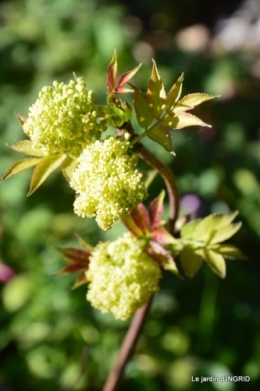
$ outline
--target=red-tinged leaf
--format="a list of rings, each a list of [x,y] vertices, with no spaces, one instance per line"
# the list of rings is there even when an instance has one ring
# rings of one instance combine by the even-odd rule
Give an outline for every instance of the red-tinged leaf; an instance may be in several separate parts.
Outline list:
[[[192,278],[199,270],[201,267],[203,262],[203,258],[195,252],[195,249],[191,246],[185,246],[181,252],[180,256],[181,264],[185,274],[188,278]]]
[[[86,276],[85,272],[81,273],[80,273],[71,289],[75,289],[84,284],[88,283],[88,280]]]
[[[192,109],[197,106],[206,101],[211,100],[217,97],[219,97],[219,95],[211,95],[204,93],[192,93],[194,94],[189,94],[185,96],[179,101],[174,110],[175,112],[180,111],[186,111]]]
[[[124,86],[122,85],[124,85],[129,82],[138,71],[140,68],[142,64],[140,64],[140,65],[133,69],[127,72],[126,72],[119,77],[117,85],[116,92],[119,93],[118,90]]]
[[[15,143],[9,144],[5,144],[9,147],[18,152],[20,152],[30,156],[39,157],[43,157],[46,155],[44,151],[40,148],[32,144],[34,143],[30,140],[23,140]]]
[[[138,238],[139,238],[143,237],[143,233],[139,227],[138,227],[133,219],[129,214],[124,214],[126,215],[121,216],[121,220],[127,228],[132,234]]]
[[[149,214],[144,204],[140,203],[130,211],[130,215],[137,226],[141,231],[143,234],[144,235],[149,233],[150,231],[150,221]]]
[[[168,152],[172,152],[173,149],[172,140],[171,134],[169,132],[163,125],[157,125],[159,126],[154,129],[150,130],[147,134],[148,137],[155,142],[156,142],[160,145]]]
[[[15,112],[15,114],[21,126],[23,127],[24,124],[28,118],[27,116],[22,116],[17,113],[19,112]]]
[[[107,77],[107,86],[109,94],[113,94],[115,90],[116,84],[117,68],[118,68],[116,51],[115,49],[111,60],[108,66]]]
[[[26,195],[30,195],[39,188],[39,187],[47,178],[53,171],[59,167],[66,158],[66,154],[59,154],[55,155],[49,155],[41,159],[39,163],[36,166],[33,173],[31,181],[29,193]]]
[[[156,63],[153,59],[153,66],[151,75],[148,86],[147,94],[147,98],[149,105],[150,108],[153,114],[154,118],[159,119],[165,107],[166,99],[166,95],[163,83],[160,76],[157,68]]]
[[[93,247],[86,242],[85,241],[80,235],[76,233],[75,235],[79,243],[84,250],[86,250],[86,252],[91,253],[94,249]]]
[[[150,204],[149,209],[149,214],[152,228],[156,228],[160,225],[162,216],[163,214],[163,201],[165,196],[165,192],[163,189],[159,195],[159,196],[154,199]]]
[[[11,177],[21,172],[22,171],[34,166],[42,160],[42,158],[26,158],[17,161],[12,164],[11,166],[5,173],[1,179],[1,181],[2,181]]]
[[[150,241],[149,247],[147,248],[147,252],[149,256],[159,263],[163,269],[168,270],[174,273],[175,275],[179,275],[179,272],[175,263],[174,259],[170,253],[162,246],[158,243],[153,241]]]
[[[121,94],[126,93],[133,92],[133,89],[125,87],[117,87],[115,91],[116,94]]]
[[[69,274],[74,274],[79,272],[80,271],[88,269],[86,268],[88,267],[83,267],[80,265],[76,263],[74,264],[75,263],[71,264],[70,264],[61,269],[60,271],[56,273],[56,275]]]
[[[139,124],[143,129],[147,129],[150,126],[154,119],[154,117],[150,109],[148,104],[147,97],[137,88],[129,83],[133,89],[134,91],[134,104],[137,120]]]
[[[168,124],[168,126],[174,129],[181,129],[185,127],[194,126],[200,126],[211,127],[210,125],[203,122],[202,120],[195,116],[189,113],[183,112],[178,112],[180,113],[175,113],[175,115],[170,118],[171,117],[165,117],[165,121],[169,119]],[[167,124],[164,120],[162,125],[166,126]]]
[[[60,252],[67,260],[68,262],[72,264],[76,263],[82,266],[82,268],[86,268],[87,265],[88,267],[89,260],[89,256],[92,254],[88,251],[72,248],[57,248],[56,246],[56,250]]]
[[[169,114],[173,110],[181,95],[182,89],[182,83],[184,79],[184,75],[183,72],[179,78],[178,78],[176,82],[172,87],[166,99],[166,110]]]
[[[61,166],[62,172],[67,181],[70,181],[72,177],[72,175],[76,168],[77,164],[77,159],[74,158],[70,156],[67,156],[63,162],[62,162]]]
[[[153,229],[150,235],[151,238],[158,243],[162,245],[174,243],[176,243],[176,239],[164,228],[162,227],[158,227],[160,228]]]

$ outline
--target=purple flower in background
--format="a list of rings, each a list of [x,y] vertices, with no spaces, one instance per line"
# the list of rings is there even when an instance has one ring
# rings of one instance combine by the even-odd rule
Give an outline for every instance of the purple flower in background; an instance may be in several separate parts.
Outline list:
[[[196,194],[191,194],[191,193],[183,196],[180,203],[182,208],[186,214],[190,214],[196,217],[200,216],[201,215],[202,203],[200,199]]]
[[[13,270],[8,266],[5,264],[0,262],[0,281],[4,283],[6,283],[10,280],[12,279],[15,274]]]

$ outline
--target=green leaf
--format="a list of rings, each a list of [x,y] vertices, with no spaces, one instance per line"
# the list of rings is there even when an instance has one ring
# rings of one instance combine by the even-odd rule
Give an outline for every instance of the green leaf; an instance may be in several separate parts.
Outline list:
[[[66,158],[66,154],[59,154],[55,155],[49,155],[41,159],[41,160],[36,166],[33,173],[31,181],[30,188],[28,195],[28,196],[32,194],[47,178],[55,169],[59,167]]]
[[[19,112],[15,112],[15,114],[21,126],[23,127],[24,124],[28,118],[27,116],[22,116],[17,113]]]
[[[170,117],[165,117],[165,119],[163,122],[164,125],[166,125],[166,120],[168,120],[168,126],[174,129],[181,129],[185,127],[194,126],[200,126],[211,127],[211,125],[207,124],[197,117],[189,113],[184,112],[180,112],[178,113],[174,113],[174,116]]]
[[[211,249],[216,252],[220,254],[224,257],[230,259],[247,259],[247,258],[239,249],[232,245],[224,244],[220,244],[222,245],[215,245],[208,247]]]
[[[219,95],[211,95],[204,93],[194,93],[185,96],[178,102],[174,110],[175,112],[180,111],[186,111],[192,109],[197,106],[206,101],[219,97]]]
[[[153,170],[147,170],[143,175],[143,179],[145,182],[145,187],[148,188],[158,174],[158,172],[159,171],[151,169]]]
[[[166,97],[165,89],[160,76],[157,68],[156,63],[153,59],[153,66],[151,75],[148,86],[147,94],[147,98],[149,105],[150,108],[153,114],[154,118],[159,119],[165,107]]]
[[[184,79],[184,74],[183,72],[179,78],[178,78],[176,82],[172,87],[166,99],[166,106],[165,108],[168,113],[171,113],[179,99],[182,91],[182,83]]]
[[[73,289],[73,290],[84,284],[88,283],[88,278],[87,280],[86,274],[87,273],[83,272],[81,273],[80,273],[71,289]]]
[[[193,234],[195,229],[199,223],[200,223],[201,219],[195,219],[185,224],[181,229],[181,237],[185,239],[194,239]]]
[[[65,160],[63,161],[61,166],[62,172],[67,181],[70,181],[72,177],[72,175],[76,168],[77,164],[77,159],[70,156],[66,156]]]
[[[195,249],[191,246],[189,245],[184,247],[180,254],[181,264],[185,274],[187,277],[192,278],[198,271],[201,267],[203,262],[203,258],[195,252]]]
[[[42,158],[26,158],[17,161],[13,163],[9,169],[7,170],[1,179],[1,181],[2,181],[11,177],[12,176],[17,174],[24,170],[25,170],[33,166],[34,166],[42,160]]]
[[[147,129],[153,121],[154,117],[150,109],[148,104],[147,97],[137,88],[129,83],[134,90],[134,104],[137,120],[139,124],[143,129]]]
[[[194,232],[193,238],[197,240],[205,241],[205,242],[211,239],[212,232],[217,230],[230,224],[238,214],[238,210],[234,212],[224,213],[215,213],[208,216],[202,220],[200,222],[197,226]]]
[[[117,92],[119,94],[124,92],[133,91],[131,90],[123,87],[123,86],[130,81],[133,77],[138,71],[140,68],[142,64],[141,64],[135,68],[134,69],[127,72],[126,72],[119,77],[116,90],[116,94]]]
[[[75,235],[79,243],[82,247],[82,248],[90,253],[94,250],[94,248],[86,242],[85,241],[80,235],[76,233]]]
[[[24,154],[36,157],[43,157],[45,156],[45,152],[40,148],[32,144],[34,143],[30,140],[23,140],[15,143],[9,144],[5,144],[14,150],[18,152],[24,153]]]
[[[172,152],[173,148],[171,135],[167,129],[166,129],[162,126],[158,125],[155,129],[149,130],[149,132],[147,134],[148,137],[155,142],[156,142],[162,146],[166,151],[171,152]]]
[[[107,75],[107,86],[109,94],[113,94],[115,90],[116,83],[117,69],[118,68],[116,51],[115,49],[111,60],[108,66]]]
[[[212,271],[218,275],[222,278],[225,278],[226,274],[226,266],[225,261],[222,255],[212,250],[206,249],[204,249],[204,251],[205,259]]]
[[[213,232],[210,238],[209,243],[212,244],[216,244],[224,241],[228,239],[234,235],[240,228],[242,224],[241,222],[237,222],[239,223],[230,224],[219,229]]]

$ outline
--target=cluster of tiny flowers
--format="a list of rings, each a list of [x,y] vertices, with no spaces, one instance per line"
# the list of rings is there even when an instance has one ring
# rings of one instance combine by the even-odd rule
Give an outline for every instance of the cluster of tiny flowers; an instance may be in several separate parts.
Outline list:
[[[95,96],[93,92],[87,90],[85,81],[81,78],[77,78],[70,81],[67,85],[63,83],[53,82],[53,87],[49,86],[43,87],[36,102],[30,107],[28,118],[23,126],[25,134],[32,140],[35,145],[43,147],[48,154],[68,152],[73,155],[78,156],[86,145],[100,138],[101,134],[106,128],[104,121],[99,119],[98,112],[98,108],[95,104]]]
[[[132,316],[135,311],[147,302],[150,296],[158,291],[161,272],[159,265],[144,252],[144,244],[130,233],[126,233],[124,236],[113,242],[107,242],[98,244],[90,257],[89,270],[85,273],[89,283],[89,289],[87,294],[87,298],[95,308],[97,308],[103,312],[110,312],[118,319],[125,320]]]
[[[77,197],[74,204],[74,209],[75,213],[82,217],[96,217],[96,221],[103,230],[108,230],[119,218],[145,199],[147,196],[147,191],[141,174],[135,168],[138,161],[138,154],[131,151],[130,142],[112,136],[99,142],[98,140],[86,147],[78,159],[78,165],[73,174],[70,185],[77,192]]]

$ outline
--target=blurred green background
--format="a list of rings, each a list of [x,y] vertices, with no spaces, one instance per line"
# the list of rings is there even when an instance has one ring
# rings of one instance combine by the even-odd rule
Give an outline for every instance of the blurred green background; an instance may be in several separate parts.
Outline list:
[[[145,89],[151,69],[151,57],[155,58],[167,90],[181,73],[185,72],[184,93],[203,92],[222,95],[220,99],[203,104],[195,113],[212,125],[212,129],[194,128],[173,132],[175,157],[166,153],[158,146],[148,142],[149,147],[165,162],[170,164],[176,175],[182,196],[182,212],[202,217],[212,212],[239,209],[243,227],[232,241],[249,257],[247,261],[227,262],[227,279],[221,280],[204,267],[192,281],[179,282],[170,274],[165,275],[134,357],[127,370],[121,390],[152,391],[218,390],[228,391],[259,389],[260,383],[260,185],[260,2],[255,0],[206,2],[201,0],[174,2],[167,1],[43,0],[11,0],[0,4],[0,164],[1,174],[19,157],[4,145],[25,138],[13,112],[25,115],[42,87],[51,84],[53,80],[68,82],[74,73],[87,79],[88,87],[97,93],[99,102],[105,102],[107,65],[116,47],[121,73],[134,67],[140,62],[144,63],[134,82]],[[25,172],[1,184],[0,193],[1,252],[0,277],[1,281],[0,336],[0,391],[48,391],[101,390],[129,323],[118,321],[91,308],[85,299],[86,286],[71,292],[72,276],[53,276],[65,264],[62,256],[54,250],[54,246],[78,246],[74,234],[78,233],[93,246],[100,240],[115,239],[123,230],[119,222],[108,234],[101,233],[93,220],[82,219],[73,214],[72,204],[74,196],[60,173],[54,173],[34,195],[26,198],[31,172]],[[250,383],[192,383],[191,376],[208,376],[242,375],[251,377]],[[163,182],[157,177],[151,188],[151,197],[156,196]]]

